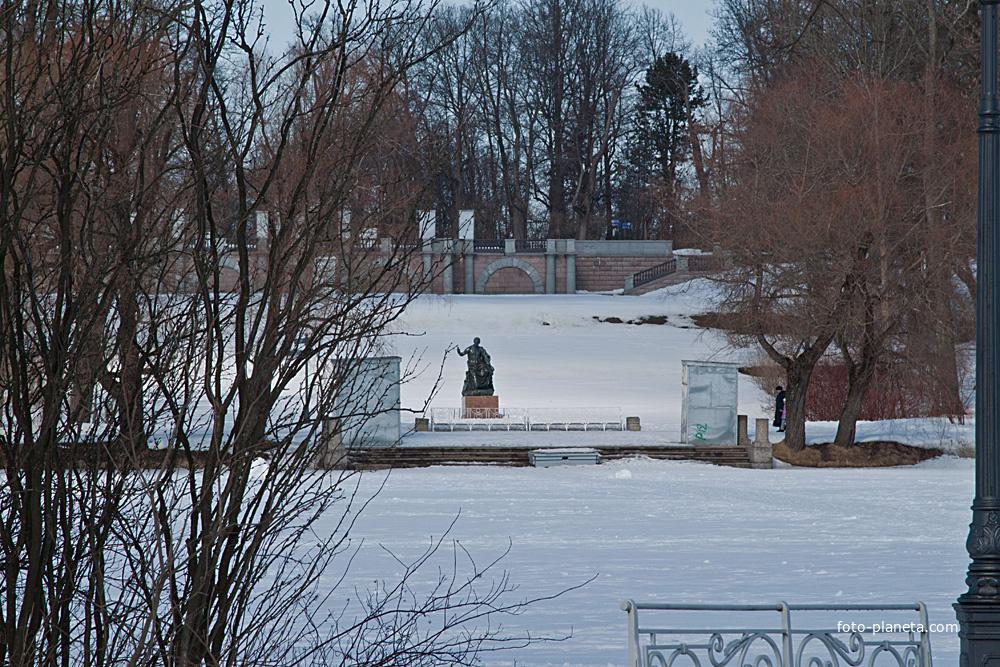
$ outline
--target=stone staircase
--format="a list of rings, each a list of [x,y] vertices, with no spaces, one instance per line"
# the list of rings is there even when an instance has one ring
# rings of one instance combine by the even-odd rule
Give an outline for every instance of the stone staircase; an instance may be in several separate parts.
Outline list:
[[[705,273],[693,273],[689,271],[677,271],[677,272],[658,278],[638,286],[623,291],[623,295],[640,295],[666,287],[682,283],[703,275],[708,275]]]
[[[628,295],[639,295],[713,273],[716,267],[716,259],[714,255],[704,254],[700,255],[677,255],[658,265],[644,269],[625,278],[623,294]]]
[[[441,465],[493,465],[530,466],[529,452],[545,448],[537,445],[484,447],[457,446],[445,447],[403,446],[368,448],[348,452],[349,468],[360,469],[411,468]],[[749,468],[751,463],[747,449],[741,446],[730,446],[639,445],[610,447],[588,446],[598,452],[601,461],[638,457],[669,460],[690,460],[734,467]]]

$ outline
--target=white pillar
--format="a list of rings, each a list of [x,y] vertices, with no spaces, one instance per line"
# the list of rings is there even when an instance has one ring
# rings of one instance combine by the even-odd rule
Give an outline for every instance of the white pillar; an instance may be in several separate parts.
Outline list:
[[[429,244],[431,240],[435,237],[436,230],[435,229],[436,215],[435,211],[418,211],[418,218],[420,238],[424,245]]]
[[[459,210],[459,239],[469,241],[473,241],[475,236],[474,231],[474,210]]]

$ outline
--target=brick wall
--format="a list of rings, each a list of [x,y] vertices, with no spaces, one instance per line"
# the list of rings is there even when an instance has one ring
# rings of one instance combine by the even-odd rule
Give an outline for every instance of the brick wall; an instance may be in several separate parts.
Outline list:
[[[508,267],[501,269],[492,274],[485,286],[485,294],[511,293],[516,294],[535,293],[534,285],[530,277],[521,269]]]
[[[625,277],[647,268],[655,266],[664,262],[666,258],[660,257],[638,257],[634,256],[610,257],[578,256],[576,260],[576,286],[579,291],[609,291],[623,288]]]

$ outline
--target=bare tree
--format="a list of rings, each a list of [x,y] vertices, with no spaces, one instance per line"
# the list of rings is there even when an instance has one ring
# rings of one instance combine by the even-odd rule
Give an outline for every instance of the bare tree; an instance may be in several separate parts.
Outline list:
[[[579,239],[586,239],[611,225],[610,193],[606,187],[612,176],[614,153],[624,129],[622,103],[635,69],[635,35],[632,19],[618,4],[609,0],[585,0],[578,9],[578,20],[572,42],[572,68],[569,75],[568,112],[565,147],[570,157],[568,174],[570,178],[569,205],[575,221],[574,236]],[[603,198],[605,202],[603,219],[597,218],[598,203]]]
[[[525,43],[525,35],[521,27],[521,15],[511,2],[500,2],[474,25],[474,35],[480,44],[474,69],[477,98],[484,125],[484,140],[498,167],[498,187],[510,235],[515,238],[528,238],[528,223],[532,216],[530,205],[536,186],[536,167],[539,149],[538,142],[541,132],[539,107],[531,102],[531,78],[527,60],[529,52]]]
[[[843,97],[835,84],[817,85],[814,79],[798,79],[767,87],[748,99],[735,139],[741,150],[740,177],[725,198],[715,238],[728,250],[735,266],[723,279],[728,288],[725,310],[733,323],[734,341],[759,347],[786,371],[787,444],[794,450],[805,447],[805,395],[811,373],[837,335],[850,303],[851,281],[857,267],[856,238],[851,219],[840,215],[838,189],[849,167],[824,139],[829,133],[823,108],[836,107]]]
[[[939,171],[946,156],[936,154],[930,161],[925,153],[920,100],[924,93],[919,87],[866,77],[848,88],[842,105],[837,107],[846,126],[842,131],[860,144],[846,154],[852,179],[844,185],[845,217],[865,222],[859,245],[855,272],[850,276],[853,299],[837,341],[848,371],[848,391],[840,418],[836,445],[853,446],[855,425],[865,394],[877,371],[897,362],[907,340],[918,339],[917,331],[907,331],[907,325],[923,316],[929,295],[935,293],[936,271],[927,266],[938,260],[928,252],[924,225],[926,210],[922,196],[930,179],[926,173]],[[971,167],[971,144],[972,138],[958,134],[951,139],[954,152],[949,151],[955,170],[968,171]],[[971,199],[971,193],[952,192],[961,199]],[[955,354],[953,348],[950,357],[954,364]]]
[[[122,649],[111,640],[124,609],[116,598],[120,553],[113,548],[115,526],[134,503],[135,476],[103,474],[109,456],[128,468],[128,460],[146,450],[146,426],[157,408],[144,400],[141,378],[145,366],[136,349],[147,299],[136,287],[136,280],[164,276],[167,261],[160,241],[171,223],[177,190],[170,174],[176,145],[165,117],[172,95],[168,40],[169,6],[161,14],[100,3],[2,3],[0,33],[3,145],[0,167],[0,250],[2,262],[0,321],[2,422],[0,454],[5,469],[0,500],[0,540],[5,558],[0,619],[0,660],[12,665],[85,663],[102,664],[122,659]]]
[[[848,146],[852,136],[868,138],[843,160],[844,170],[809,195],[823,202],[831,191],[847,192],[839,209],[858,233],[860,221],[873,226],[867,232],[839,242],[858,247],[854,268],[843,285],[849,306],[840,316],[845,328],[835,336],[847,366],[850,385],[836,442],[846,445],[853,441],[854,423],[863,393],[877,366],[900,362],[915,370],[907,376],[929,378],[939,399],[935,413],[960,414],[958,341],[965,297],[955,290],[955,275],[975,290],[969,266],[973,242],[967,135],[953,126],[965,79],[963,63],[970,58],[968,5],[946,2],[912,2],[889,8],[873,8],[849,2],[798,3],[756,1],[724,3],[720,8],[717,36],[731,82],[733,106],[770,94],[781,96],[793,81],[819,96],[805,81],[825,81],[828,90],[841,89],[834,107],[855,120],[854,127],[841,130],[840,118],[827,119],[825,127],[801,120],[792,131],[777,127],[775,141],[801,141],[800,126],[815,130],[802,145],[812,149],[787,161],[820,162],[819,153],[831,150],[827,139],[844,132],[843,146]],[[760,155],[759,146],[746,154],[740,140],[746,135],[736,128],[728,152],[743,167]],[[722,199],[729,199],[732,180],[764,177],[768,170],[736,168],[729,178]],[[731,117],[735,123],[753,123],[759,107]],[[847,101],[868,109],[859,113]],[[809,113],[823,118],[823,108]],[[839,249],[827,248],[833,258]]]
[[[432,277],[421,271],[414,214],[436,168],[422,145],[405,74],[443,45],[416,39],[428,28],[431,9],[404,2],[374,7],[326,4],[298,17],[298,45],[276,58],[266,55],[259,11],[252,3],[134,4],[55,2],[2,5],[0,33],[3,147],[0,159],[0,327],[2,400],[0,534],[4,554],[0,646],[3,662],[13,665],[177,665],[351,663],[383,659],[393,664],[470,663],[480,651],[504,644],[491,614],[518,610],[504,575],[471,564],[422,591],[411,588],[412,569],[347,613],[329,604],[334,589],[319,589],[319,576],[341,554],[362,499],[351,490],[351,477],[317,470],[323,423],[362,422],[385,410],[376,382],[363,382],[362,360],[383,353],[383,334]],[[445,620],[430,631],[418,621],[432,614]]]

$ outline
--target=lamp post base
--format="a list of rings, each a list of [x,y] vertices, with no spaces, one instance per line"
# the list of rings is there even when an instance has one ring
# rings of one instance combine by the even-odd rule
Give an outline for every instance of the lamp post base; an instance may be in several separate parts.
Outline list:
[[[966,602],[958,602],[953,605],[961,628],[959,634],[961,646],[960,651],[960,667],[1000,667],[1000,608],[995,604],[978,604]]]

